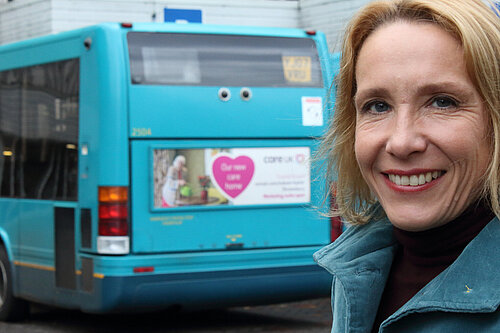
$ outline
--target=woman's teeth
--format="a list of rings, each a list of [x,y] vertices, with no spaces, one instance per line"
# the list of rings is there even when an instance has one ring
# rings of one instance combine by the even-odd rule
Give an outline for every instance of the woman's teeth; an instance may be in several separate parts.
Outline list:
[[[435,171],[413,175],[399,175],[389,174],[388,176],[391,182],[395,183],[396,185],[411,186],[415,186],[422,185],[426,183],[430,182],[434,179],[438,178],[442,175],[443,171]]]

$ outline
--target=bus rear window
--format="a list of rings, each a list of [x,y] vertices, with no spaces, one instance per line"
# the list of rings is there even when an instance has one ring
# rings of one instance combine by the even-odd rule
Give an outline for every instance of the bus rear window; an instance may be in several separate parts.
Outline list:
[[[128,40],[131,71],[131,80],[133,84],[156,85],[230,86],[297,87],[322,87],[323,83],[318,53],[314,41],[307,38],[298,38],[201,34],[129,32],[127,36]]]

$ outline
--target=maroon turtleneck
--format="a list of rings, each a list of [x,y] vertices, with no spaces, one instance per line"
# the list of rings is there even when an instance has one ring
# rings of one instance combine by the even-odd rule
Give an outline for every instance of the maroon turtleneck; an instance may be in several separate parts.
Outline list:
[[[393,227],[394,234],[399,246],[394,258],[372,331],[377,332],[381,323],[409,300],[430,281],[453,263],[472,239],[493,219],[494,215],[487,204],[474,204],[458,217],[445,225],[429,230],[418,232],[409,232]]]

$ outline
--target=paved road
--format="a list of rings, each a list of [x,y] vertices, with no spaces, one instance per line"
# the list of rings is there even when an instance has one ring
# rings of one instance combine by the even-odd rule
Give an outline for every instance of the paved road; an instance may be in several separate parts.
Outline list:
[[[323,333],[330,332],[331,318],[329,299],[324,298],[308,301],[265,306],[233,308],[225,310],[216,310],[192,313],[170,313],[166,312],[136,315],[91,315],[73,311],[35,307],[29,319],[21,323],[0,323],[0,332],[13,333],[113,333],[146,333],[173,332],[186,333],[219,332],[228,333],[275,332],[296,333],[294,332]]]

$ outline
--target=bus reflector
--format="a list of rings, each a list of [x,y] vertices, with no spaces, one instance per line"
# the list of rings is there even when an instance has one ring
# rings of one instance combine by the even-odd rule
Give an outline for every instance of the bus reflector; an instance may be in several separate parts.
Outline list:
[[[133,270],[134,273],[150,273],[154,272],[154,267],[135,267]]]

